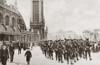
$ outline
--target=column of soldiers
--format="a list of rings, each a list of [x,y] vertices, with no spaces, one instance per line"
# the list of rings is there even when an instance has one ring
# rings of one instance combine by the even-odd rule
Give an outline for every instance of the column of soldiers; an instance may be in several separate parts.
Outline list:
[[[52,59],[53,60],[55,56],[55,59],[59,62],[64,63],[62,62],[67,61],[68,65],[69,63],[72,64],[73,64],[77,61],[82,58],[87,60],[89,57],[89,60],[92,60],[91,55],[91,51],[93,50],[90,50],[94,47],[93,46],[89,41],[89,39],[84,40],[82,39],[67,39],[63,40],[57,40],[53,41],[51,40],[47,41],[43,41],[39,42],[39,45],[42,51],[46,58]]]
[[[9,43],[8,43],[4,41],[0,43],[0,63],[3,65],[7,65],[7,61],[9,60],[12,64],[14,57],[15,53],[15,49],[18,49],[18,54],[22,54],[21,53],[22,48],[24,50],[28,49],[25,54],[27,63],[29,64],[30,63],[30,59],[32,56],[31,52],[29,51],[30,43],[29,42],[27,43],[20,43],[19,41],[15,42],[10,41]]]

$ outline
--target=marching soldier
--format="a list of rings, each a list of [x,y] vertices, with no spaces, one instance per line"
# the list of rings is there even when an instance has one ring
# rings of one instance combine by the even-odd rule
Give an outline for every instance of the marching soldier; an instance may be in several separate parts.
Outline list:
[[[53,54],[55,51],[55,56],[56,60],[59,60],[57,61],[62,63],[63,61],[63,57],[66,61],[67,60],[68,65],[70,61],[71,65],[72,64],[79,60],[79,56],[81,58],[87,59],[87,54],[89,57],[91,61],[91,51],[90,47],[92,47],[92,45],[90,45],[90,43],[88,39],[85,41],[81,39],[66,39],[64,40],[57,40],[53,41],[52,40],[53,44],[50,42],[51,43],[46,43],[49,41],[45,42],[43,43],[45,44],[40,43],[41,45],[42,52],[43,50],[45,52],[45,56],[47,56],[47,52],[49,51],[49,56],[50,58],[53,57]],[[54,52],[53,51],[54,49]]]

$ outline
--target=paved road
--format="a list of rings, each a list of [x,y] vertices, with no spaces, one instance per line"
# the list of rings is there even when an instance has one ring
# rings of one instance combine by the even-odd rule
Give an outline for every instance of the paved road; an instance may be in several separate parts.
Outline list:
[[[42,53],[42,52],[39,47],[34,47],[32,51],[30,52],[32,52],[32,56],[30,65],[67,65],[67,62],[62,63],[58,63],[55,59],[53,60],[52,60],[45,58],[45,57]],[[93,53],[92,56],[92,60],[90,61],[91,60],[87,60],[81,59],[74,64],[75,65],[100,65],[100,53]],[[26,61],[25,60],[25,56],[24,58],[25,51],[22,50],[22,54],[18,55],[17,53],[18,53],[16,49],[16,52],[14,53],[16,53],[14,58],[14,62],[12,63],[11,64],[8,60],[7,65],[27,65]]]

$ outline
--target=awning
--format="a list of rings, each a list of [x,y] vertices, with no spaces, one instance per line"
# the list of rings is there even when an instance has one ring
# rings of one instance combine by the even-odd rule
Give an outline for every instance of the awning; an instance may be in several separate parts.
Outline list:
[[[21,35],[21,30],[20,32],[19,28],[14,27],[15,33],[15,35]]]
[[[6,26],[6,30],[7,28],[6,33],[9,35],[15,35],[15,30],[10,26]]]
[[[0,34],[5,34],[6,32],[6,27],[2,24],[0,24]]]
[[[9,35],[21,35],[21,33],[20,29],[16,27],[6,26],[2,24],[0,24],[0,34]]]

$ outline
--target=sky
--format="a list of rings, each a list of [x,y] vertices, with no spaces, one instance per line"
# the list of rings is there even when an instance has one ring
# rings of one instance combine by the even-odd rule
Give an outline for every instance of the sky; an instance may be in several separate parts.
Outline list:
[[[44,0],[44,12],[45,22],[48,27],[49,31],[49,33],[56,32],[60,30],[67,31],[74,31],[79,34],[81,34],[83,30],[87,30],[85,29],[91,30],[96,29],[100,29],[100,0]],[[32,0],[17,0],[18,2],[18,9],[22,15],[24,19],[28,29],[30,28],[29,25],[30,20],[32,11],[31,7],[32,5]],[[7,0],[7,3],[10,4],[14,4],[14,0]]]

